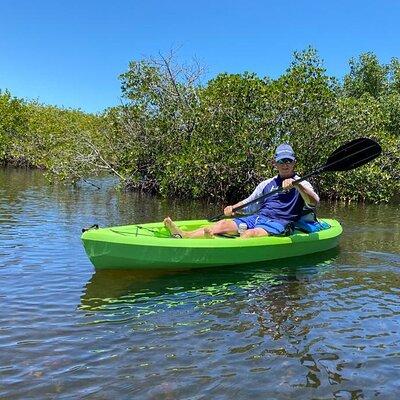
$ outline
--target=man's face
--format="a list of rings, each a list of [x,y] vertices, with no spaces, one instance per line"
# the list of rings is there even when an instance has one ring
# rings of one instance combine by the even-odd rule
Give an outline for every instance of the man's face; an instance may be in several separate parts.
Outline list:
[[[294,171],[295,161],[296,160],[285,159],[283,159],[278,161],[274,161],[273,164],[278,171],[280,176],[284,178],[291,177],[292,177]]]

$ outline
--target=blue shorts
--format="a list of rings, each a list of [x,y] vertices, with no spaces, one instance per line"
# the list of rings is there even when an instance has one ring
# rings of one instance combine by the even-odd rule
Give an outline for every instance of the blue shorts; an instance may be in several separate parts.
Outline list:
[[[277,221],[261,215],[251,215],[233,219],[237,226],[241,223],[245,223],[248,229],[261,228],[271,235],[279,235],[284,234],[285,230],[285,226]]]

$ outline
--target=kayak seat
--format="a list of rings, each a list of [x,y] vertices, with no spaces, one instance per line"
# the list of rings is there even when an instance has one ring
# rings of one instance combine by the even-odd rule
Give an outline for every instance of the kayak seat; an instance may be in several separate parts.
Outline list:
[[[314,209],[308,207],[304,209],[304,212],[300,219],[294,223],[294,229],[307,233],[312,233],[327,229],[331,227],[327,222],[323,221],[319,221],[317,217]]]

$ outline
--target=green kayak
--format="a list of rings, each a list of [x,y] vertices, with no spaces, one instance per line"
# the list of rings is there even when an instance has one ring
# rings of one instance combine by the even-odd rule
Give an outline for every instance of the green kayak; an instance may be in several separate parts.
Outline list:
[[[309,234],[296,231],[292,235],[283,237],[261,237],[245,239],[229,236],[220,236],[213,238],[179,239],[170,237],[162,222],[97,229],[90,229],[84,232],[81,237],[87,254],[96,270],[111,269],[180,269],[257,264],[261,264],[265,261],[306,255],[328,250],[337,246],[342,230],[340,223],[332,219],[322,219],[331,226],[321,231]],[[176,223],[182,230],[190,230],[209,225],[207,220],[191,220],[189,221],[177,221]]]

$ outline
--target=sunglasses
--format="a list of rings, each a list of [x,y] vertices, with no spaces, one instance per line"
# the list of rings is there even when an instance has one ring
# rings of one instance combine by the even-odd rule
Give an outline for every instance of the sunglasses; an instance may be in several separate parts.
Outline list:
[[[290,164],[294,162],[295,161],[287,158],[285,158],[277,161],[276,162],[276,163],[281,165],[286,164]]]

